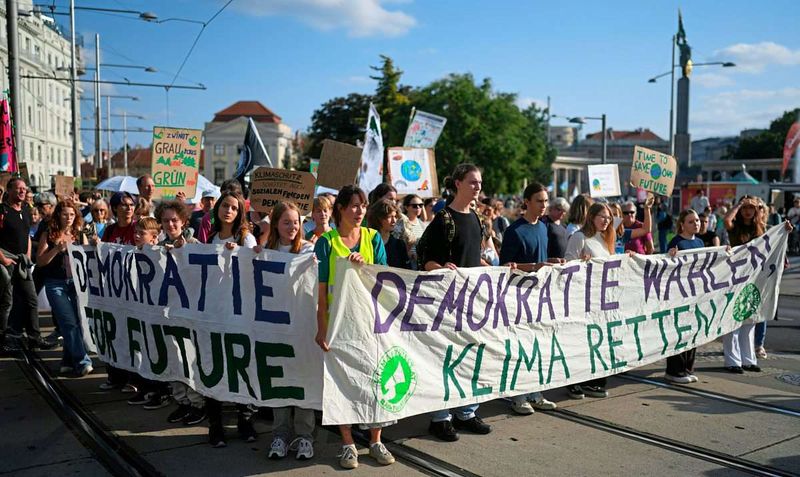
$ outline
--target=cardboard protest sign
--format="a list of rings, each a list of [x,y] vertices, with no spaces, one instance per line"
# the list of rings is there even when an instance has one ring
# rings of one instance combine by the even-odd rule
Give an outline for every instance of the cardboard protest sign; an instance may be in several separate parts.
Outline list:
[[[309,172],[294,171],[264,167],[260,167],[251,172],[251,205],[256,211],[269,214],[276,204],[282,201],[292,202],[296,204],[300,211],[300,215],[309,215],[312,211],[316,178]]]
[[[619,173],[617,164],[604,164],[600,165],[588,165],[588,176],[590,187],[590,193],[591,197],[606,197],[621,196],[621,191]]]
[[[19,171],[20,177],[24,179],[26,183],[26,184],[30,185],[30,179],[27,164],[23,162],[18,164]]]
[[[788,234],[782,227],[773,227],[764,235],[728,252],[722,247],[680,251],[677,260],[665,255],[617,255],[543,268],[535,274],[512,274],[500,267],[471,268],[423,273],[372,265],[355,266],[341,258],[336,267],[336,289],[330,315],[324,375],[323,425],[359,422],[383,422],[424,413],[577,384],[653,363],[718,339],[743,325],[773,318],[777,305]]]
[[[147,379],[183,382],[203,395],[222,401],[274,407],[293,405],[320,410],[322,397],[322,352],[315,342],[318,271],[313,254],[290,254],[265,249],[260,255],[245,247],[227,251],[223,245],[190,244],[167,253],[162,247],[146,247],[142,250],[126,245],[100,243],[96,246],[69,247],[70,264],[78,302],[77,308],[87,349],[97,353],[100,359],[118,368],[133,371]]]
[[[0,187],[4,192],[7,188],[7,184],[12,177],[12,173],[4,171],[0,171]]]
[[[404,141],[404,147],[428,148],[434,148],[439,138],[446,123],[447,119],[443,117],[422,111],[415,110],[414,115],[411,120]]]
[[[357,175],[360,169],[362,153],[362,148],[339,142],[328,139],[324,140],[320,159],[317,177],[317,184],[327,188],[338,190],[347,185],[355,184]]]
[[[641,188],[659,195],[668,196],[672,194],[677,173],[677,162],[674,157],[668,155],[663,153],[638,146],[636,146],[634,150],[631,173],[631,183],[634,187]]]
[[[55,195],[60,199],[71,198],[74,191],[74,177],[61,175],[55,175],[54,178],[55,183],[54,185]]]
[[[423,198],[439,196],[439,187],[436,169],[434,153],[433,149],[409,148],[393,147],[388,149],[389,165],[389,174],[392,185],[396,188],[399,195],[415,194]]]
[[[153,127],[153,136],[151,173],[155,186],[154,198],[172,199],[180,192],[184,192],[187,197],[195,197],[199,170],[199,164],[202,135],[202,130],[192,129],[164,127]]]

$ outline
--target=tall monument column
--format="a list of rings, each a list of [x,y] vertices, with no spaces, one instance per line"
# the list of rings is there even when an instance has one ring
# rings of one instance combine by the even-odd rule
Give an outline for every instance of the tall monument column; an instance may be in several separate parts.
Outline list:
[[[679,28],[676,38],[676,43],[680,50],[680,61],[682,76],[678,81],[677,96],[677,112],[674,142],[676,159],[681,169],[691,167],[691,139],[688,128],[689,122],[689,96],[690,82],[689,78],[692,70],[691,52],[691,48],[688,44],[682,22],[682,18],[679,12]]]

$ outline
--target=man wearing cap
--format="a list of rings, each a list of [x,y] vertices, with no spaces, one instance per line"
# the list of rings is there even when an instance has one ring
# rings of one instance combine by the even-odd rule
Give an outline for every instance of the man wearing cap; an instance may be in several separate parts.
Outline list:
[[[220,193],[215,190],[208,190],[204,192],[200,202],[200,208],[192,213],[189,222],[190,227],[194,230],[194,238],[198,238],[201,230],[203,219],[206,214],[210,214],[220,194]]]

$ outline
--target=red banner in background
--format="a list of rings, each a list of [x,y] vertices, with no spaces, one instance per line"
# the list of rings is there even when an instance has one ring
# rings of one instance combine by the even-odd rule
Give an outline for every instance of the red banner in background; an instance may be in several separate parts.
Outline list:
[[[8,100],[2,99],[0,103],[0,171],[15,172],[18,170],[11,118],[10,119]]]
[[[783,162],[781,175],[784,176],[788,167],[789,162],[800,144],[800,122],[795,122],[791,127],[786,138],[783,150]]]

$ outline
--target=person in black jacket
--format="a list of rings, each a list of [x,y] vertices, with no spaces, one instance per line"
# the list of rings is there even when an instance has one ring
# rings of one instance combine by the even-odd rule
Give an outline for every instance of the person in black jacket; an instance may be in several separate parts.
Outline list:
[[[407,248],[405,242],[392,234],[398,221],[399,210],[395,204],[387,199],[380,199],[369,207],[366,218],[368,227],[375,229],[379,232],[383,241],[387,256],[387,264],[392,267],[407,269],[411,270],[411,265]]]

